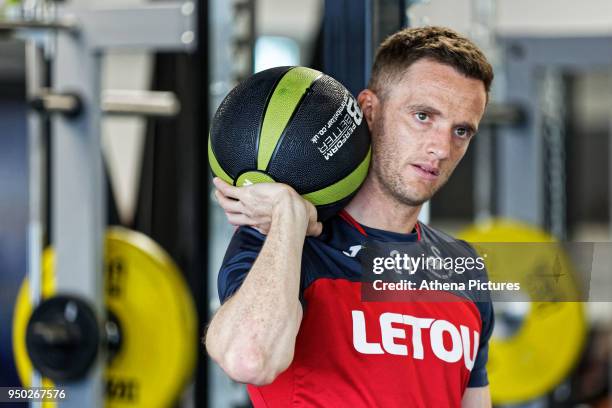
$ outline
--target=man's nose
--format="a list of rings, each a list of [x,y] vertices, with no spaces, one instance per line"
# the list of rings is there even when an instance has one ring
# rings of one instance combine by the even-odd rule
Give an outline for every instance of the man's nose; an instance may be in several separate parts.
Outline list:
[[[451,145],[451,131],[447,129],[440,128],[432,129],[432,132],[428,141],[427,150],[428,155],[435,156],[439,160],[447,159],[450,155]]]

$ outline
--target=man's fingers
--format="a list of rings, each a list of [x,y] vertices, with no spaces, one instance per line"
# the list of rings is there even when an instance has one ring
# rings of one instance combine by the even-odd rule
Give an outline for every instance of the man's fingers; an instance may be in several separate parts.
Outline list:
[[[234,213],[244,213],[244,205],[240,201],[226,197],[221,191],[215,189],[215,196],[219,204],[223,209],[224,211]]]
[[[216,188],[215,192],[215,196],[220,205],[223,209],[229,222],[233,225],[238,226],[248,225],[249,226],[257,226],[258,230],[264,234],[268,234],[273,205],[284,191],[293,191],[289,186],[278,183],[260,183],[254,186],[238,187],[233,186],[227,183],[218,177],[214,177],[213,182]],[[306,235],[317,236],[322,232],[322,225],[316,222],[316,209],[312,204],[308,204],[311,208],[309,208],[311,221]]]
[[[241,213],[234,213],[228,212],[226,211],[225,213],[228,220],[232,225],[238,226],[251,225],[252,223],[251,219],[245,215]]]
[[[240,188],[231,185],[227,183],[219,177],[213,177],[213,183],[217,189],[223,193],[227,197],[235,199],[240,199]]]
[[[307,231],[307,235],[315,237],[319,236],[322,232],[323,228],[323,226],[321,222],[317,222],[313,224],[310,224]]]

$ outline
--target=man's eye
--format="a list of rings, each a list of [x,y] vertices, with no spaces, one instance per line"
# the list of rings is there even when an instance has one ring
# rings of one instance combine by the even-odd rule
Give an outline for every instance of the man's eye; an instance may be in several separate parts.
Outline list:
[[[470,133],[467,129],[463,128],[458,128],[455,130],[455,134],[459,137],[464,138],[468,138],[470,137]]]
[[[422,122],[426,121],[428,119],[429,115],[423,112],[417,112],[415,115],[417,119],[418,120]]]

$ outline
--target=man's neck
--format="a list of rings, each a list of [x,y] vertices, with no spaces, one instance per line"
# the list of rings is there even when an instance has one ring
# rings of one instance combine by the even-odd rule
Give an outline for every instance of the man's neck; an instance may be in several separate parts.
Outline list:
[[[387,192],[380,185],[373,177],[369,176],[364,183],[356,195],[344,209],[358,222],[366,226],[387,231],[402,233],[411,233],[417,221],[421,206],[411,206],[399,202]]]

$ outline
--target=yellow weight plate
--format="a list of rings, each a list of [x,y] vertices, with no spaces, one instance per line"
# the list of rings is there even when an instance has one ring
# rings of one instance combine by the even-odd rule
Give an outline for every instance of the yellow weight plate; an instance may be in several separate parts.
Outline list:
[[[527,224],[508,220],[496,220],[471,227],[459,234],[459,238],[475,244],[479,252],[489,254],[485,260],[491,281],[519,282],[524,293],[531,301],[522,324],[513,335],[505,338],[498,337],[494,334],[490,342],[488,369],[493,404],[508,404],[525,402],[546,394],[565,379],[581,354],[586,336],[587,326],[582,303],[566,301],[543,301],[551,298],[542,299],[542,283],[546,279],[533,279],[537,274],[550,272],[551,259],[562,273],[556,284],[545,288],[547,296],[556,296],[560,299],[577,299],[571,292],[577,290],[572,274],[572,268],[568,257],[555,245],[536,244],[530,245],[500,245],[494,243],[511,242],[538,243],[555,243],[554,237]]]
[[[127,407],[167,407],[173,403],[191,377],[195,366],[198,343],[196,313],[191,295],[178,269],[166,253],[153,241],[144,234],[113,226],[107,231],[105,259],[105,293],[107,309],[117,317],[122,337],[120,349],[106,369],[106,407],[116,408]],[[14,323],[14,345],[19,375],[24,384],[28,385],[32,369],[25,347],[25,330],[31,311],[26,281],[18,294]],[[53,253],[45,250],[43,276],[43,292],[46,297],[54,292],[53,277]]]
[[[29,290],[29,286],[26,279],[19,289],[13,316],[13,330],[12,334],[13,350],[17,371],[23,385],[29,387],[30,385],[33,368],[26,349],[26,344],[25,340],[27,324],[32,313],[32,305],[30,301]],[[50,262],[52,257],[51,251],[45,250],[43,257],[42,286],[42,294],[43,298],[49,298],[55,291],[55,280],[52,274]],[[46,378],[42,378],[42,386],[50,388],[54,386],[53,382]],[[54,408],[58,404],[46,401],[42,403],[42,408]]]

